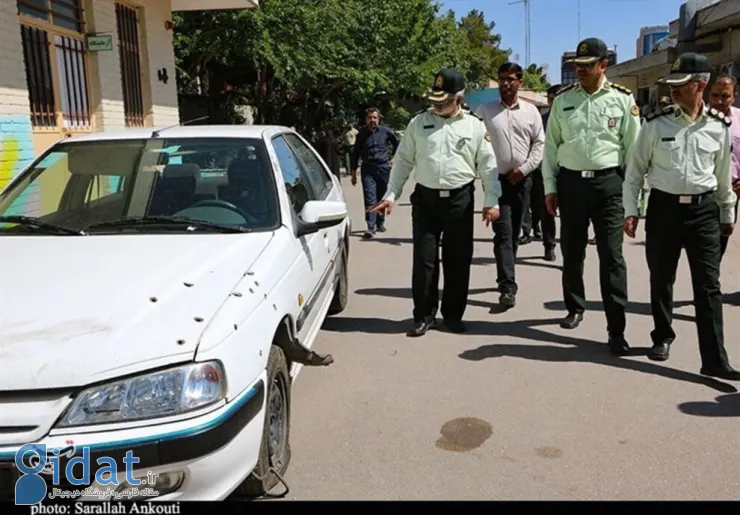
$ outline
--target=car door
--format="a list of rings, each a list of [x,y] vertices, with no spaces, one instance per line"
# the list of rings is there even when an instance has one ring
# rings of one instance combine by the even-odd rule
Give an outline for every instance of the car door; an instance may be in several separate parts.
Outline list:
[[[325,299],[321,285],[330,261],[324,234],[321,231],[295,238],[293,253],[296,258],[288,273],[290,277],[287,283],[295,285],[295,295],[299,300],[300,309],[296,319],[296,326],[299,340],[309,346],[313,343],[306,339],[313,337],[310,333],[317,321],[319,311]],[[272,143],[293,211],[292,229],[295,229],[299,214],[306,202],[317,199],[313,189],[296,155],[285,140],[285,135],[273,138]],[[286,221],[286,226],[291,222]]]
[[[286,140],[296,155],[314,192],[316,199],[321,200],[342,200],[336,196],[336,187],[331,174],[317,154],[310,146],[294,134],[286,135]],[[343,240],[342,232],[344,224],[321,230],[327,253],[332,261],[328,264],[332,266],[338,255],[339,248]]]

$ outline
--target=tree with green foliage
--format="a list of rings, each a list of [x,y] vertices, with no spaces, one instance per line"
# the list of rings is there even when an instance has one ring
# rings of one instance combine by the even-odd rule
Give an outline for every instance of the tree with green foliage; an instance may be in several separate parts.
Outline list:
[[[499,65],[507,60],[511,50],[500,49],[501,37],[494,32],[495,24],[485,20],[483,13],[473,10],[458,22],[452,10],[441,15],[439,5],[428,0],[261,0],[259,9],[245,10],[183,12],[175,14],[174,42],[178,73],[178,87],[183,103],[196,99],[205,104],[211,123],[242,123],[238,107],[248,105],[254,109],[254,123],[294,125],[305,130],[321,125],[337,127],[369,105],[381,104],[388,123],[402,127],[421,100],[420,96],[429,86],[436,70],[453,65],[465,75],[471,87],[487,87]]]

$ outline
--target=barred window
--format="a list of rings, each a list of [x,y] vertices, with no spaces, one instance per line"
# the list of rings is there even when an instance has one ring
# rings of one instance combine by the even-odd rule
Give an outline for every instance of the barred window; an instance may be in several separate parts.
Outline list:
[[[116,2],[116,13],[119,42],[119,51],[125,118],[127,127],[139,127],[144,126],[144,111],[141,78],[141,63],[138,14],[137,9]]]
[[[32,121],[34,127],[49,128],[61,126],[73,128],[89,127],[91,121],[87,83],[87,72],[83,15],[81,0],[17,0],[18,13],[21,21],[21,30]]]

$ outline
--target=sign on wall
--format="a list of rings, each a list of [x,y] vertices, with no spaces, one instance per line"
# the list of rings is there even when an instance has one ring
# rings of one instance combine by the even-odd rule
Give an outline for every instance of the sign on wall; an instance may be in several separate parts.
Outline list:
[[[109,51],[113,50],[113,46],[112,35],[87,35],[86,40],[87,50],[91,52],[105,51]]]

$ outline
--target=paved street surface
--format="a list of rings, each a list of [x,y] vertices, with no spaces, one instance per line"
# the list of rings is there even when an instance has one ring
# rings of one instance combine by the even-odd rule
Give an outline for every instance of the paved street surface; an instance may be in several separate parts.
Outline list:
[[[304,368],[294,387],[291,435],[293,462],[286,478],[291,488],[289,499],[367,500],[604,499],[740,499],[740,395],[732,385],[699,377],[700,366],[688,271],[684,256],[675,289],[677,339],[669,362],[653,363],[644,356],[651,328],[643,233],[624,247],[631,280],[627,338],[644,354],[620,359],[607,354],[605,320],[600,301],[596,248],[589,246],[585,271],[590,310],[581,326],[573,331],[562,330],[556,322],[564,315],[560,283],[560,251],[556,263],[543,262],[540,242],[521,247],[517,271],[520,284],[519,305],[507,313],[498,312],[490,228],[478,227],[467,318],[472,334],[456,335],[435,331],[415,340],[404,337],[410,323],[411,226],[408,196],[413,185],[409,183],[389,222],[389,231],[370,242],[359,240],[364,225],[360,190],[344,179],[355,231],[350,254],[350,302],[344,314],[326,321],[315,348],[333,355],[336,363],[326,368]],[[727,349],[734,365],[740,368],[740,271],[730,268],[740,257],[740,236],[736,236],[726,256],[723,272]],[[479,187],[477,209],[483,200]]]

